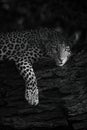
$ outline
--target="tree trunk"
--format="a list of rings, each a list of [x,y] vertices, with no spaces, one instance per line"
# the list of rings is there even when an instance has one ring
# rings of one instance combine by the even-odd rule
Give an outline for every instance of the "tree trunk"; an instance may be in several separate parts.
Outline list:
[[[24,82],[22,78],[19,74],[16,68],[12,62],[4,62],[0,63],[0,122],[1,126],[8,126],[14,128],[40,128],[44,127],[53,128],[57,127],[71,129],[80,129],[87,128],[87,89],[86,85],[87,81],[87,54],[85,50],[81,50],[83,51],[77,52],[72,56],[68,62],[62,67],[56,67],[53,61],[45,59],[34,65],[34,70],[35,70],[38,81],[38,85],[40,93],[40,102],[38,106],[30,106],[27,102],[24,97],[25,86]]]

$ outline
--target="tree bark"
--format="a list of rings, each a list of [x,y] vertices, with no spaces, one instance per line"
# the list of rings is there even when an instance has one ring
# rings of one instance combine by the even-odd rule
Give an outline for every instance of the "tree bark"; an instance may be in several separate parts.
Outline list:
[[[76,52],[74,53],[66,64],[62,67],[56,67],[54,62],[50,60],[45,59],[34,65],[34,70],[35,70],[38,81],[39,92],[40,102],[38,106],[30,106],[27,102],[24,97],[25,86],[24,82],[22,78],[19,74],[18,71],[12,62],[4,62],[0,63],[0,121],[1,125],[8,126],[14,128],[39,128],[46,127],[51,128],[60,127],[72,129],[82,129],[87,128],[87,86],[86,88],[87,80],[87,53],[85,49],[80,50],[82,51]]]

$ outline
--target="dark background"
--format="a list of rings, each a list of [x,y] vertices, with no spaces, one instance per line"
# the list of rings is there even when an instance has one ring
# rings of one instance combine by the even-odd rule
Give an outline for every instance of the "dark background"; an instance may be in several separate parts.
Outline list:
[[[34,67],[38,81],[38,85],[40,92],[40,104],[35,107],[29,105],[26,101],[24,97],[25,84],[22,78],[19,74],[17,69],[13,62],[4,61],[0,63],[0,124],[1,130],[4,129],[36,129],[40,128],[45,129],[51,129],[55,128],[60,129],[78,130],[87,129],[87,40],[86,35],[87,35],[86,31],[87,25],[87,2],[81,1],[83,2],[73,2],[69,0],[0,0],[0,32],[4,31],[4,32],[8,31],[30,29],[32,28],[35,29],[39,27],[53,27],[57,29],[59,28],[63,30],[68,35],[72,35],[76,32],[80,32],[80,36],[79,40],[72,48],[72,55],[68,62],[62,67],[56,67],[54,62],[48,59],[44,59],[38,63],[34,65]]]

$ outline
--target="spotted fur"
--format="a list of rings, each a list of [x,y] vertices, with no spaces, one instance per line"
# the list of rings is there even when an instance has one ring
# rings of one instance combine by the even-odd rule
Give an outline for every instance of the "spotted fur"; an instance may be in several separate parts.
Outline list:
[[[67,42],[65,38],[58,32],[57,31],[45,28],[45,29],[34,30],[26,31],[16,32],[0,33],[0,60],[8,59],[9,60],[14,60],[17,67],[20,71],[20,73],[23,77],[24,78],[26,87],[25,92],[25,99],[32,105],[37,105],[39,102],[39,94],[37,86],[37,82],[35,74],[32,66],[35,61],[36,63],[39,59],[40,58],[44,56],[48,56],[52,58],[53,60],[55,59],[57,65],[61,66],[65,64],[69,56],[71,55],[69,45],[68,47]]]

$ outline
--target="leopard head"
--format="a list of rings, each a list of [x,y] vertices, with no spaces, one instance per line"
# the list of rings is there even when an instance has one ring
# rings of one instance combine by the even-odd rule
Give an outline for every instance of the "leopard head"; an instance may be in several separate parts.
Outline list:
[[[78,41],[77,35],[77,33],[75,38],[75,35],[73,39],[71,38],[67,39],[69,40],[64,40],[64,39],[60,41],[62,42],[59,42],[59,40],[49,46],[48,46],[47,50],[48,48],[48,54],[51,58],[55,60],[57,66],[63,66],[68,60],[72,54],[71,49],[71,45],[75,43],[76,43],[77,39]]]

